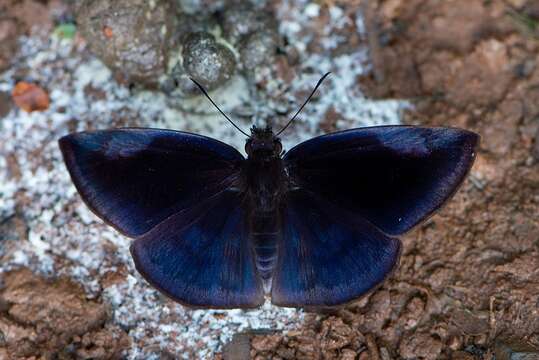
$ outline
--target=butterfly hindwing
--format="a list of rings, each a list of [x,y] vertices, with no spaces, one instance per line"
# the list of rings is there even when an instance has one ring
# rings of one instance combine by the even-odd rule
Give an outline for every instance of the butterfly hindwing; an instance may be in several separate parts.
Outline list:
[[[60,145],[68,170],[77,189],[88,206],[100,217],[126,235],[135,237],[145,233],[170,216],[199,202],[233,185],[237,178],[243,157],[239,152],[230,146],[216,140],[198,135],[170,130],[142,129],[131,128],[77,133],[60,138]]]
[[[290,192],[286,197],[282,212],[283,230],[281,241],[279,245],[279,256],[273,279],[272,290],[272,302],[277,305],[294,307],[307,306],[332,306],[344,304],[361,296],[383,281],[397,265],[400,254],[400,241],[385,235],[369,222],[345,210],[341,209],[305,190],[296,190]]]
[[[479,140],[476,134],[468,131],[450,128],[427,128],[408,126],[382,126],[344,131],[318,137],[297,145],[286,154],[284,158],[293,186],[313,191],[338,206],[358,214],[375,225],[389,235],[398,235],[404,233],[433,213],[453,194],[464,179],[474,160],[476,146]]]
[[[178,302],[192,306],[208,308],[249,308],[260,306],[264,301],[262,284],[256,271],[252,250],[249,241],[247,216],[241,192],[224,191],[190,209],[179,213],[169,218],[141,237],[135,240],[131,248],[137,270],[154,286]]]

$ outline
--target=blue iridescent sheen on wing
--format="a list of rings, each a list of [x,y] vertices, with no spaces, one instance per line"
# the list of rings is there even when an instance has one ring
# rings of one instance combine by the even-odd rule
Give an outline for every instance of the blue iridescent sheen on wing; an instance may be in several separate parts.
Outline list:
[[[353,212],[368,220],[390,235],[398,235],[407,231],[430,215],[454,194],[472,166],[479,137],[473,132],[451,128],[428,128],[408,126],[384,126],[350,130],[317,137],[300,144],[289,151],[284,158],[293,186],[309,190],[322,196],[336,205]]]
[[[289,193],[283,211],[283,228],[282,239],[279,245],[279,257],[273,278],[272,293],[272,302],[277,305],[294,307],[307,306],[332,306],[344,304],[363,295],[379,284],[388,276],[398,263],[401,245],[399,240],[386,236],[374,226],[360,217],[345,210],[341,209],[305,190],[297,190]]]
[[[243,156],[231,146],[207,137],[178,131],[150,129],[117,129],[101,131],[76,133],[63,137],[59,142],[67,167],[76,186],[83,199],[95,213],[124,234],[134,237],[145,233],[170,216],[199,202],[233,185],[237,180]]]
[[[131,249],[137,270],[154,286],[178,302],[192,306],[208,308],[231,308],[260,306],[264,301],[262,284],[256,271],[252,248],[249,242],[247,216],[241,192],[225,191],[190,209],[174,215],[134,242]]]

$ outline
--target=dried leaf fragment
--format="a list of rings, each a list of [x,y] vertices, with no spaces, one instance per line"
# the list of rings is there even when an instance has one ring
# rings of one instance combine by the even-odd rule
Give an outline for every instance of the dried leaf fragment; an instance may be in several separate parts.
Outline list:
[[[42,88],[37,85],[32,83],[22,82],[18,82],[12,92],[12,96],[13,100],[18,107],[27,112],[39,111],[43,111],[48,109],[50,102],[49,97],[46,91]]]

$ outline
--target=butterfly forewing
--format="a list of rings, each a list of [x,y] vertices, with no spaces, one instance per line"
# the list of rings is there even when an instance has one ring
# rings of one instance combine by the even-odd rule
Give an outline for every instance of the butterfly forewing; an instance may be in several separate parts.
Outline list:
[[[346,209],[371,222],[387,234],[396,235],[404,233],[433,213],[453,194],[464,179],[473,162],[478,138],[476,134],[468,131],[450,128],[427,128],[407,126],[384,126],[350,130],[318,137],[297,145],[286,154],[284,158],[293,186],[314,192],[339,207]]]
[[[193,134],[168,130],[140,129],[118,129],[112,130],[76,133],[63,137],[59,142],[67,167],[76,186],[83,199],[95,213],[124,234],[134,237],[145,233],[170,216],[199,202],[231,186],[236,182],[243,157],[239,152],[230,146],[213,139]]]

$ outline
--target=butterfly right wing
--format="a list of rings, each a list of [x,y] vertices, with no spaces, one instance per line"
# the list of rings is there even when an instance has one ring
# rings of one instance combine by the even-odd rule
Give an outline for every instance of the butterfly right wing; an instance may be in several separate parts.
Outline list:
[[[136,128],[120,129],[75,133],[62,137],[59,142],[64,159],[72,179],[81,196],[91,210],[108,223],[127,236],[136,237],[145,233],[172,215],[197,204],[207,198],[235,185],[244,158],[237,150],[230,146],[214,139],[190,133],[168,130]]]
[[[432,128],[412,126],[380,126],[348,130],[320,136],[301,143],[285,154],[284,159],[289,174],[295,187],[306,189],[321,196],[328,201],[352,212],[371,222],[385,233],[393,236],[403,234],[431,215],[453,195],[465,178],[473,163],[479,136],[473,132],[454,128]]]

